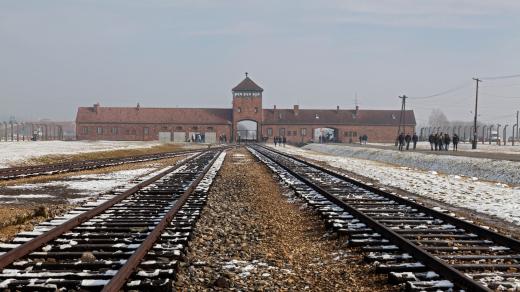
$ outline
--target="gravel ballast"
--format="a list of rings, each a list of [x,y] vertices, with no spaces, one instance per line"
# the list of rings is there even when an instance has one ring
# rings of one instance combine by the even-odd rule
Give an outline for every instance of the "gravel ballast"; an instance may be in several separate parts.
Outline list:
[[[208,202],[197,225],[185,262],[181,264],[175,289],[182,291],[234,290],[239,291],[390,291],[398,289],[387,285],[385,276],[375,274],[370,266],[363,263],[361,254],[356,250],[346,248],[344,239],[340,239],[326,230],[321,219],[279,184],[277,180],[265,166],[258,162],[243,147],[230,152],[211,189]]]

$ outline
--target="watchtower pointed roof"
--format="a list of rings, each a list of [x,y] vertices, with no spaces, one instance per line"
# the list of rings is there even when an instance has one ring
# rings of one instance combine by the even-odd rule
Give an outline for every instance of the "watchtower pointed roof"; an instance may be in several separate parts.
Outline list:
[[[263,89],[258,85],[251,79],[249,78],[247,72],[246,75],[245,79],[232,89],[232,91],[252,91],[263,92]]]

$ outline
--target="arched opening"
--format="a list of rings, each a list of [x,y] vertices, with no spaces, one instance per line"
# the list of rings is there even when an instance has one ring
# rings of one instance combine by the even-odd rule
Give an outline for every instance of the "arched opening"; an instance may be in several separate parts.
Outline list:
[[[313,132],[313,142],[318,143],[329,143],[336,142],[338,139],[338,133],[337,129],[325,127],[321,128],[315,128]]]
[[[257,137],[258,123],[254,121],[250,120],[242,120],[237,123],[236,140],[240,142],[255,142],[258,140]]]

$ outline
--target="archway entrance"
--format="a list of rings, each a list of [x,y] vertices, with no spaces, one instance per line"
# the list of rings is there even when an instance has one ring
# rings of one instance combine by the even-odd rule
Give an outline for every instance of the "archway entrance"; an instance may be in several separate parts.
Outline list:
[[[238,122],[237,125],[236,138],[237,142],[254,142],[258,141],[257,130],[258,132],[258,123],[254,121],[250,120],[244,120]]]
[[[337,133],[338,133],[337,129],[324,127],[325,128],[315,128],[313,134],[313,141],[316,143],[329,143],[336,142],[338,137]]]

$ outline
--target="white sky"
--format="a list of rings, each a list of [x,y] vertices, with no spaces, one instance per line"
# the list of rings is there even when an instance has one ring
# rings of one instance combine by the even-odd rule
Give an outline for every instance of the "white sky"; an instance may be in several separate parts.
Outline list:
[[[432,108],[441,108],[450,119],[471,120],[474,97],[474,84],[470,78],[520,74],[520,0],[386,0],[288,1],[132,0],[27,1],[1,0],[0,8],[0,121],[14,114],[19,120],[45,118],[73,121],[77,106],[88,106],[96,102],[113,106],[132,106],[139,102],[144,106],[173,107],[231,107],[231,87],[242,80],[244,72],[248,71],[252,79],[264,88],[264,107],[290,107],[297,103],[303,108],[317,107],[322,108],[353,108],[356,92],[361,108],[400,108],[398,95],[405,94],[414,97],[427,96],[462,85],[460,90],[434,98],[408,101],[419,122],[426,121]],[[520,106],[520,78],[484,81],[480,101],[480,120],[508,123]]]

